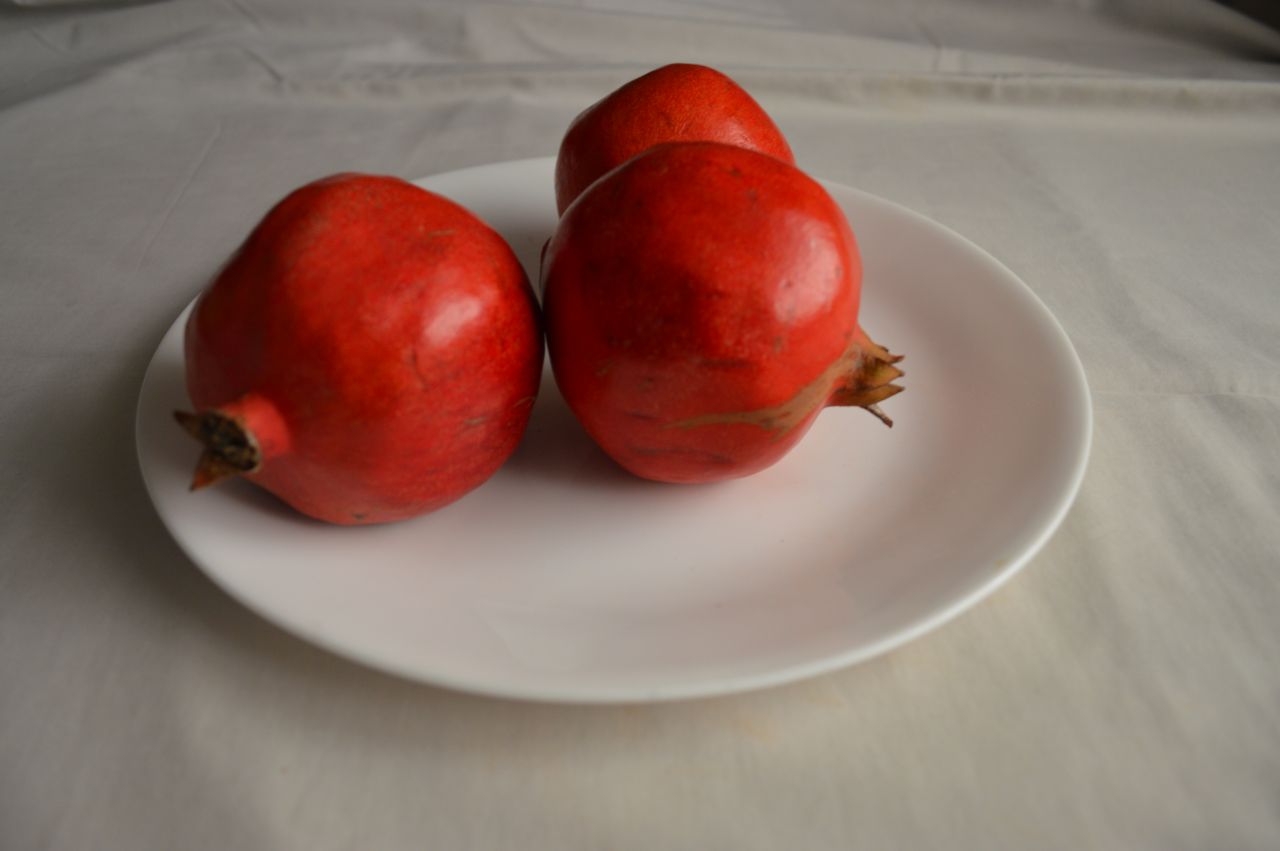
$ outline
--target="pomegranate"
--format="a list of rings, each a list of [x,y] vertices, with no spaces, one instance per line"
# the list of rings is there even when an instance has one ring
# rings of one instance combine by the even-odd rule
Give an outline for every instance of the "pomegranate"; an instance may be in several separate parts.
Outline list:
[[[898,357],[871,341],[857,323],[862,268],[855,239],[840,208],[817,182],[781,160],[735,146],[703,142],[658,145],[594,183],[563,216],[545,254],[543,277],[548,346],[556,381],[567,402],[592,438],[622,466],[641,477],[668,482],[705,482],[748,475],[775,463],[799,441],[824,405],[861,405],[891,425],[877,404],[900,391]]]
[[[672,64],[657,69],[627,83],[577,116],[569,127],[559,150],[555,172],[556,204],[561,215],[580,193],[599,177],[655,144],[679,141],[716,141],[756,150],[794,165],[792,152],[781,132],[759,104],[729,77],[709,67],[691,64]]]
[[[193,490],[237,474],[268,490],[304,514],[337,524],[369,524],[405,518],[444,506],[485,481],[514,450],[526,427],[541,375],[542,339],[536,303],[524,272],[506,242],[471,213],[447,199],[392,177],[342,174],[296,189],[269,212],[197,302],[185,328],[186,384],[197,413],[176,413],[179,422],[206,446],[195,471]]]

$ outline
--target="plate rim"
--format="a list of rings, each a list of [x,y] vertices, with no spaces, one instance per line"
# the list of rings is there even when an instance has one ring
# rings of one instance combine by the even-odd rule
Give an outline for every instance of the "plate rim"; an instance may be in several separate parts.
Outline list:
[[[886,207],[974,252],[1005,276],[1051,328],[1054,346],[1066,355],[1082,433],[1066,484],[1058,493],[1051,515],[1017,556],[1006,561],[964,593],[875,640],[844,651],[803,662],[783,665],[771,670],[648,687],[621,685],[589,686],[556,684],[537,686],[519,683],[507,686],[486,676],[470,677],[446,673],[430,673],[352,647],[292,616],[279,613],[238,589],[196,555],[176,532],[144,462],[143,409],[155,364],[166,337],[176,324],[183,323],[199,298],[198,293],[167,326],[149,360],[140,385],[134,413],[134,446],[139,469],[149,498],[171,539],[194,565],[222,591],[266,622],[343,659],[411,681],[475,695],[543,703],[593,705],[619,705],[666,702],[739,694],[784,685],[850,667],[891,652],[948,623],[994,593],[1036,557],[1060,527],[1075,502],[1084,480],[1093,443],[1094,417],[1092,398],[1083,363],[1060,321],[1037,294],[1022,278],[981,246],[946,225],[894,201],[836,181],[818,179],[827,190],[850,194],[871,205]],[[549,168],[555,158],[546,156],[489,162],[410,179],[416,185],[444,178],[463,178],[497,168]]]

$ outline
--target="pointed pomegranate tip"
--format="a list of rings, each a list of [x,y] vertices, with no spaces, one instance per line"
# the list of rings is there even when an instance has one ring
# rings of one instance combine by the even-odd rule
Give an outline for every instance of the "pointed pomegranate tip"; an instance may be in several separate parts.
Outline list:
[[[246,472],[237,468],[210,449],[206,449],[201,455],[193,475],[189,488],[193,492],[205,488]]]
[[[888,427],[893,428],[893,420],[880,408],[878,404],[873,404],[865,406],[866,410],[875,416]]]
[[[893,420],[879,407],[879,403],[901,392],[904,388],[894,382],[906,374],[895,365],[903,360],[903,356],[893,354],[872,340],[859,328],[854,342],[860,352],[851,370],[833,392],[828,404],[833,405],[862,407],[875,416],[888,427],[893,427]]]

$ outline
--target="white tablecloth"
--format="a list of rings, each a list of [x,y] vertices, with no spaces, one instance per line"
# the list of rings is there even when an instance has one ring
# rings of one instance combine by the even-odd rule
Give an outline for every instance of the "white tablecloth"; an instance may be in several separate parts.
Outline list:
[[[1280,843],[1280,130],[1280,35],[1211,2],[914,2],[750,0],[488,4],[282,0],[173,1],[157,4],[0,11],[0,847],[7,849],[283,849],[1276,848]],[[1020,274],[1059,317],[1083,358],[1097,408],[1092,463],[1077,504],[1044,553],[997,595],[943,629],[870,664],[794,685],[732,698],[622,708],[539,705],[466,696],[381,676],[302,643],[234,604],[181,555],[150,507],[134,461],[132,412],[143,371],[163,331],[269,204],[301,182],[343,169],[417,176],[484,162],[551,154],[574,113],[625,80],[674,59],[716,65],[739,79],[778,120],[807,170],[906,204],[968,235]]]

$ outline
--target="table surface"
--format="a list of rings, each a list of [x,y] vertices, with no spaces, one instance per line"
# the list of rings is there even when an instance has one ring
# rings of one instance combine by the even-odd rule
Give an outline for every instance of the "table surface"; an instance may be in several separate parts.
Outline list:
[[[17,849],[662,848],[1275,848],[1280,841],[1280,168],[1280,34],[1210,2],[999,3],[760,0],[470,4],[317,0],[176,0],[151,4],[0,9],[0,847]],[[1078,501],[1055,538],[1016,580],[950,625],[871,663],[789,686],[733,697],[652,706],[575,707],[490,700],[400,681],[326,654],[258,619],[215,588],[171,541],[146,498],[134,459],[132,414],[144,368],[162,333],[272,201],[314,176],[349,170],[418,176],[470,165],[553,153],[569,120],[587,104],[651,67],[683,59],[729,71],[775,116],[807,170],[905,204],[967,235],[1020,274],[1060,319],[1083,359],[1095,402],[1094,454]]]

